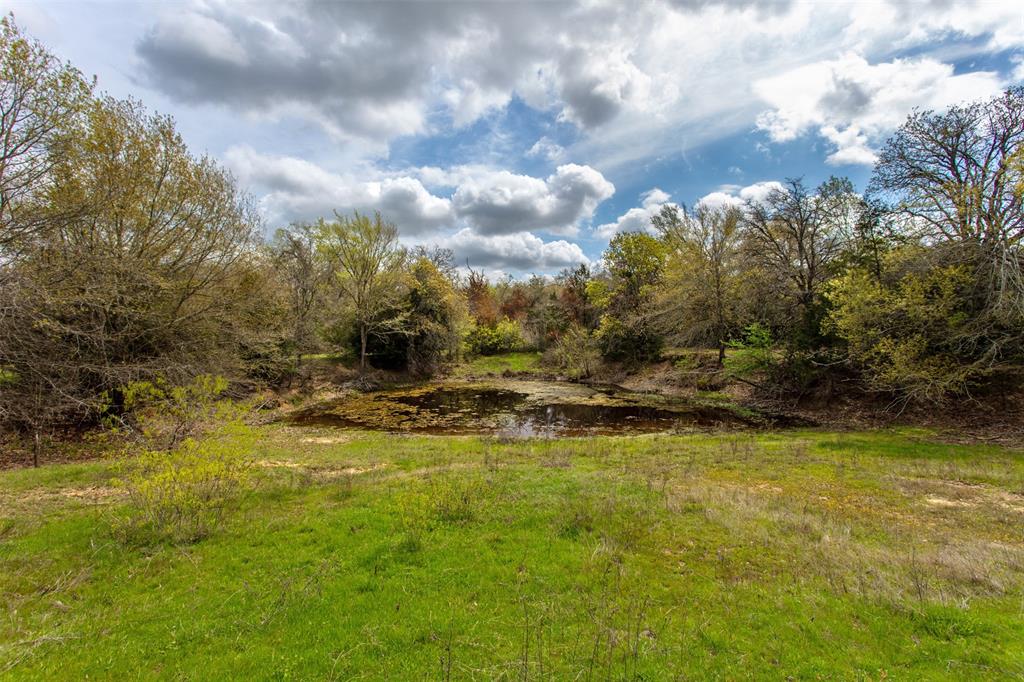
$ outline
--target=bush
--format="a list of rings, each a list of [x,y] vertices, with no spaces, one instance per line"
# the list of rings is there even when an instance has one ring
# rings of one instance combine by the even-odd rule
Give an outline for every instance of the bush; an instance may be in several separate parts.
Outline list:
[[[186,385],[173,385],[161,377],[155,380],[130,383],[119,391],[120,414],[110,413],[109,419],[120,426],[131,427],[147,449],[169,450],[176,447],[183,438],[199,436],[205,429],[223,420],[226,404],[221,398],[228,387],[228,381],[222,377],[210,375],[199,375]]]
[[[519,323],[505,318],[493,326],[477,325],[470,329],[464,339],[468,353],[482,355],[492,355],[526,350],[527,345],[524,340]]]
[[[570,377],[575,379],[591,377],[600,361],[600,354],[596,342],[586,329],[577,325],[572,325],[558,340],[548,354],[551,363],[563,371]]]
[[[244,489],[250,474],[249,454],[255,439],[254,430],[243,421],[249,406],[220,399],[228,384],[223,378],[203,375],[184,386],[171,386],[164,381],[132,383],[122,390],[123,405],[129,412],[120,424],[132,423],[134,437],[119,468],[120,477],[113,482],[128,493],[128,503],[115,519],[115,530],[125,541],[147,543],[164,541],[193,542],[211,533],[221,525],[228,506]]]
[[[727,344],[732,350],[724,364],[728,376],[750,384],[771,397],[780,398],[787,395],[800,399],[812,393],[823,399],[832,398],[838,380],[846,377],[846,364],[841,353],[835,349],[826,347],[810,349],[792,347],[781,349],[776,347],[771,332],[762,325],[755,323],[747,327],[743,341],[732,341]]]
[[[932,401],[951,395],[966,395],[971,387],[997,371],[1002,358],[984,351],[974,338],[980,336],[972,326],[976,319],[970,311],[972,284],[969,271],[960,264],[924,267],[898,253],[888,260],[882,282],[863,270],[853,270],[831,284],[830,297],[834,305],[827,323],[846,344],[850,358],[864,370],[869,388],[894,392],[906,398]],[[1003,348],[1004,356],[1012,356],[1012,349]]]
[[[627,321],[606,313],[600,321],[595,337],[602,356],[611,360],[627,362],[634,365],[656,360],[660,355],[664,345],[664,338],[651,327],[646,320],[637,315]]]
[[[733,352],[725,359],[725,367],[730,376],[748,380],[759,374],[771,371],[777,363],[773,349],[774,345],[770,330],[759,323],[754,323],[745,327],[743,340],[730,341],[727,345]]]
[[[129,502],[115,521],[115,532],[127,541],[146,544],[159,541],[193,542],[205,537],[220,527],[230,505],[246,487],[251,471],[248,455],[254,441],[254,431],[237,418],[224,424],[203,439],[187,438],[176,448],[169,450],[146,450],[122,464],[122,477],[113,482],[127,491]]]

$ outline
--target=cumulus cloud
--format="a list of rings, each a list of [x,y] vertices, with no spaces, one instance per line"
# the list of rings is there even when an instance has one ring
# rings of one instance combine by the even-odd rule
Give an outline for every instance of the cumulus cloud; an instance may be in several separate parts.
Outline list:
[[[431,194],[417,178],[403,176],[361,180],[329,172],[314,164],[301,159],[260,154],[248,147],[234,147],[227,152],[225,161],[242,183],[264,190],[261,202],[270,225],[278,225],[296,220],[310,220],[323,216],[331,217],[333,210],[346,212],[354,209],[367,212],[379,210],[398,225],[403,235],[423,235],[453,223],[454,217],[449,199]]]
[[[562,96],[565,104],[560,117],[585,128],[592,128],[611,121],[623,108],[632,103],[645,104],[650,91],[651,78],[637,67],[623,50],[590,50],[574,49],[562,56],[559,72]]]
[[[564,240],[545,241],[532,232],[564,233],[574,231],[578,222],[591,217],[598,203],[611,196],[615,188],[595,170],[585,166],[566,164],[544,179],[474,166],[445,169],[427,167],[389,175],[379,173],[367,180],[328,171],[302,159],[261,154],[248,147],[234,147],[226,154],[226,162],[241,182],[262,191],[261,203],[269,225],[276,227],[295,220],[309,220],[351,210],[380,211],[398,226],[404,242],[430,241],[453,249],[459,262],[469,259],[472,265],[516,271],[546,272],[589,261],[579,246]],[[425,177],[431,185],[456,187],[451,198],[432,193],[424,184]],[[375,175],[371,169],[365,169],[361,175]]]
[[[903,86],[877,64],[871,69],[852,68],[836,55],[857,54],[869,60],[904,49],[921,55],[953,36],[962,41],[959,56],[1024,47],[1024,25],[1014,4],[981,1],[950,3],[850,2],[814,3],[767,0],[675,0],[647,3],[495,3],[489,2],[337,3],[307,2],[234,4],[217,0],[195,0],[167,11],[135,44],[145,83],[184,102],[217,104],[258,117],[305,119],[339,139],[367,141],[377,154],[398,136],[432,133],[450,124],[458,130],[518,98],[533,108],[548,111],[584,132],[572,155],[604,170],[671,148],[678,151],[748,128],[766,101],[771,110],[760,122],[773,134],[789,135],[794,126],[824,135],[834,147],[833,163],[867,163],[878,131],[865,120],[830,116],[831,110],[862,106],[905,112],[897,98],[884,94]],[[941,103],[955,92],[983,91],[992,74],[956,74],[935,58],[888,62],[889,70],[904,73],[912,85]],[[947,70],[941,77],[948,84],[929,92],[928,61]],[[808,79],[810,93],[780,81]],[[797,103],[788,102],[791,88],[799,90]]]
[[[724,185],[717,190],[702,197],[695,203],[696,207],[704,207],[712,209],[724,207],[740,207],[749,201],[758,202],[763,201],[771,191],[784,190],[784,186],[778,181],[762,181],[743,187],[736,185]]]
[[[452,197],[453,208],[459,217],[464,219],[482,235],[509,234],[534,230],[570,235],[576,234],[579,221],[590,219],[597,205],[614,194],[614,185],[606,180],[601,173],[588,166],[568,164],[558,167],[552,175],[543,179],[501,171],[466,178],[458,187]]]
[[[595,228],[594,232],[595,236],[605,239],[609,239],[617,233],[645,231],[653,234],[655,232],[650,220],[658,214],[664,205],[675,205],[670,202],[670,195],[656,187],[641,195],[641,206],[632,208],[617,218],[614,222],[602,224]]]
[[[514,234],[481,235],[468,228],[463,228],[452,235],[436,240],[439,245],[452,249],[458,263],[468,262],[471,267],[484,267],[488,269],[512,270],[524,272],[553,271],[583,263],[590,262],[578,245],[564,240],[546,242],[535,235],[525,232]]]
[[[897,60],[871,65],[863,56],[848,54],[838,59],[821,61],[794,69],[775,77],[760,80],[755,85],[755,92],[772,107],[757,118],[757,125],[775,142],[789,141],[811,132],[819,134],[829,142],[834,150],[826,159],[831,164],[873,164],[876,158],[874,146],[901,124],[914,107],[941,109],[960,102],[990,97],[1002,90],[1003,82],[995,72],[978,72],[955,74],[952,66],[929,58]]]
[[[332,3],[310,2],[235,5],[197,0],[163,15],[135,45],[147,84],[173,97],[190,103],[214,103],[260,115],[301,116],[317,123],[334,136],[388,141],[392,137],[427,132],[433,110],[443,106],[456,128],[466,126],[488,112],[505,106],[515,92],[534,107],[560,109],[563,118],[586,128],[607,122],[624,106],[643,97],[650,80],[630,59],[624,45],[614,45],[614,32],[603,11],[570,3]],[[572,26],[575,41],[559,40],[554,32],[556,26]]]
[[[260,154],[246,145],[229,149],[224,160],[241,182],[264,192],[262,202],[270,224],[330,215],[333,210],[381,211],[397,224],[404,235],[418,235],[463,223],[484,235],[509,234],[530,231],[541,231],[559,234],[575,234],[579,222],[590,219],[597,205],[614,194],[614,186],[597,171],[587,166],[565,164],[545,179],[475,166],[446,169],[426,167],[396,174],[384,174],[369,168],[362,169],[361,179],[328,171],[313,163],[298,158]],[[424,182],[431,186],[456,188],[451,198],[437,195],[428,190]]]

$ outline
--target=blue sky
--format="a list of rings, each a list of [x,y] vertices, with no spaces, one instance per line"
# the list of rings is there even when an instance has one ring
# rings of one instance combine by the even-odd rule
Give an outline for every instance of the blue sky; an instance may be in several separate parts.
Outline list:
[[[887,2],[706,1],[497,3],[491,2],[268,3],[190,0],[172,3],[0,2],[22,26],[117,97],[136,96],[154,110],[174,115],[190,147],[219,159],[259,201],[268,234],[281,225],[338,211],[379,210],[399,225],[403,240],[451,247],[459,260],[496,274],[552,273],[575,263],[595,261],[615,231],[645,228],[663,203],[739,202],[788,177],[803,176],[811,185],[837,173],[865,187],[876,150],[914,107],[941,109],[957,102],[988,97],[1024,80],[1024,11],[1014,2]]]

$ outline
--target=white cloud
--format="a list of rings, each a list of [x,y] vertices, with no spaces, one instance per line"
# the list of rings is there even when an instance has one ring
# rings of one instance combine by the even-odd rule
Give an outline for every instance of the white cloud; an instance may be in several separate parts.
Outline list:
[[[998,74],[991,72],[954,73],[953,66],[929,58],[896,60],[871,65],[863,56],[848,54],[838,59],[816,62],[755,83],[754,88],[759,97],[772,107],[758,117],[757,124],[774,142],[785,142],[813,132],[827,139],[834,149],[826,160],[833,164],[872,164],[876,158],[873,147],[902,123],[914,107],[941,109],[960,102],[990,97],[998,93],[1004,85]]]
[[[227,152],[225,161],[243,184],[261,188],[264,192],[261,201],[268,222],[273,228],[294,220],[310,220],[320,217],[331,217],[333,211],[346,212],[354,209],[367,212],[379,210],[397,225],[403,235],[422,235],[453,224],[454,218],[449,199],[431,194],[417,178],[402,176],[361,180],[327,171],[317,165],[301,159],[260,154],[248,147],[234,147]]]
[[[526,156],[545,159],[549,161],[559,161],[565,156],[565,149],[560,145],[551,140],[545,136],[541,136],[531,147],[526,153]]]
[[[1013,58],[1013,62],[1015,65],[1012,75],[1012,79],[1016,82],[1020,82],[1024,81],[1024,54],[1018,54]]]
[[[614,186],[592,167],[567,164],[558,167],[554,173],[545,180],[504,171],[481,174],[464,179],[451,198],[455,212],[479,233],[488,235],[505,234],[536,230],[569,235],[576,233],[578,223],[591,217],[598,204],[614,194]]]
[[[624,49],[610,49],[605,45],[597,49],[587,50],[576,48],[563,55],[558,70],[561,95],[564,103],[560,118],[574,123],[583,128],[592,128],[609,122],[625,107],[631,106],[645,111],[651,87],[651,78],[634,64]]]
[[[451,235],[437,240],[438,245],[452,249],[459,264],[469,262],[470,267],[519,271],[524,272],[551,271],[590,262],[578,245],[564,240],[546,242],[535,235],[526,232],[515,234],[481,235],[468,228],[464,228]]]
[[[696,202],[695,206],[708,208],[733,207],[741,207],[748,201],[760,202],[764,200],[771,191],[784,190],[784,186],[778,181],[762,181],[743,187],[735,185],[724,185],[717,190],[702,197]]]
[[[292,221],[331,217],[335,210],[343,214],[355,209],[365,212],[379,211],[398,226],[403,242],[411,244],[426,241],[453,249],[459,264],[469,260],[473,267],[485,266],[489,271],[548,272],[589,261],[578,245],[564,240],[545,241],[531,230],[555,233],[573,231],[577,222],[590,218],[598,203],[612,194],[615,188],[596,171],[586,166],[563,165],[545,180],[471,165],[449,169],[427,167],[386,175],[364,167],[357,176],[334,173],[301,159],[260,154],[248,147],[234,147],[226,154],[226,163],[242,183],[262,190],[261,204],[269,227],[275,228]],[[436,186],[455,186],[453,198],[441,197],[428,190],[423,181]]]
[[[655,231],[651,223],[651,219],[658,214],[664,205],[670,205],[670,195],[656,187],[641,195],[641,206],[630,209],[618,218],[615,222],[599,225],[594,231],[595,236],[605,239],[609,239],[617,233],[645,231],[653,234]]]
[[[367,167],[349,175],[333,173],[302,159],[261,154],[246,146],[230,148],[224,160],[242,183],[263,190],[262,202],[268,221],[272,224],[330,216],[333,210],[381,211],[397,224],[404,235],[421,235],[462,223],[485,235],[508,234],[538,230],[558,234],[575,234],[579,222],[590,219],[598,204],[614,194],[614,186],[593,168],[571,164],[559,166],[553,174],[544,179],[476,166],[466,166],[449,169],[426,167],[388,175]],[[437,187],[456,187],[451,198],[435,195],[423,183]]]

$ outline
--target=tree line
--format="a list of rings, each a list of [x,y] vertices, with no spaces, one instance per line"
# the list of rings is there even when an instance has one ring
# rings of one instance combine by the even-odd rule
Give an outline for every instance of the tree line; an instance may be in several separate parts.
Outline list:
[[[537,349],[557,371],[576,377],[592,375],[607,363],[635,365],[656,360],[668,345],[715,348],[721,370],[774,396],[800,396],[857,387],[905,401],[956,398],[1019,384],[1024,357],[1024,283],[1021,248],[1024,183],[1024,90],[1014,88],[997,98],[937,112],[916,111],[883,147],[867,192],[858,194],[848,179],[834,178],[813,188],[796,178],[743,205],[664,207],[647,231],[617,234],[597,267],[567,269],[557,276],[492,282],[473,268],[461,275],[450,250],[401,246],[397,227],[381,215],[340,214],[279,229],[268,243],[255,202],[217,162],[189,151],[170,118],[149,113],[141,103],[98,94],[92,82],[26,35],[7,16],[0,37],[0,424],[23,432],[86,424],[124,413],[124,387],[143,380],[181,384],[208,373],[231,377],[235,388],[284,382],[302,372],[303,357],[324,351],[349,353],[362,372],[376,366],[428,377],[467,354]]]

